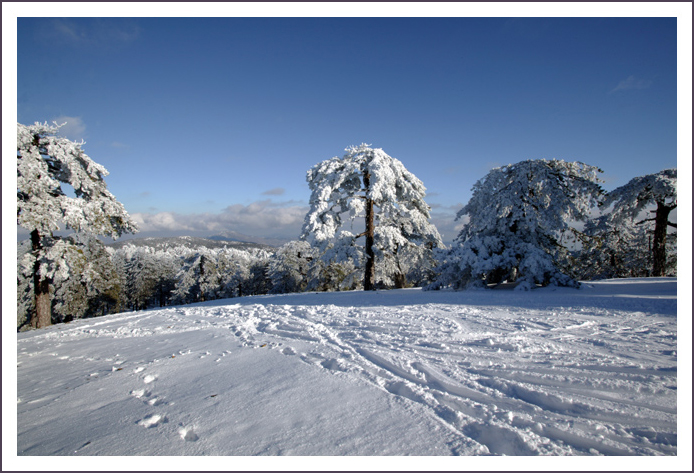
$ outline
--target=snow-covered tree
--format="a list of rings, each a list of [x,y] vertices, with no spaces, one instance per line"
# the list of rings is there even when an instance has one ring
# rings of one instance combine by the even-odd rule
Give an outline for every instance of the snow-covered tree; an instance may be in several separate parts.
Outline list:
[[[357,267],[364,267],[363,290],[373,290],[377,281],[377,261],[388,255],[396,257],[403,248],[418,247],[422,253],[442,245],[439,233],[429,221],[429,208],[424,199],[426,190],[422,182],[405,168],[400,161],[389,156],[381,149],[362,144],[358,147],[350,147],[342,158],[336,157],[319,163],[307,172],[307,180],[311,191],[310,208],[303,225],[302,238],[319,250],[328,268],[330,262],[341,263],[348,258]],[[384,282],[393,277],[403,277],[397,274],[398,269],[395,265],[387,268],[380,275]],[[355,219],[364,219],[365,231],[355,235],[351,230]],[[365,237],[363,248],[355,242],[361,237]],[[347,230],[347,218],[352,224]]]
[[[269,261],[268,270],[268,276],[272,283],[270,293],[280,293],[301,292],[305,290],[308,282],[307,276],[313,260],[316,256],[315,251],[306,241],[290,241],[278,249]]]
[[[568,250],[559,241],[564,232],[579,233],[571,224],[585,220],[591,208],[597,205],[602,192],[598,177],[600,169],[578,162],[566,162],[559,160],[527,160],[518,163],[493,169],[473,186],[473,197],[458,213],[456,219],[469,218],[445,258],[441,275],[433,287],[452,285],[457,288],[479,286],[506,281],[519,281],[521,288],[527,289],[539,284],[575,285],[576,283],[561,266]]]
[[[625,185],[618,188],[608,194],[604,202],[605,207],[613,206],[609,214],[609,221],[618,226],[626,221],[630,221],[637,225],[653,222],[652,229],[653,234],[652,255],[652,276],[666,276],[668,267],[667,256],[667,233],[668,227],[676,228],[676,224],[669,221],[669,215],[677,206],[677,169],[667,169],[657,173],[634,178]],[[654,214],[653,218],[640,218],[641,213],[648,210],[655,205],[655,210],[650,210],[650,213]]]
[[[196,253],[185,259],[179,272],[176,278],[177,280],[176,287],[173,294],[175,304],[185,304],[195,302],[200,302],[206,300],[206,294],[210,289],[211,283],[208,271],[214,264],[214,260],[210,258],[210,254]]]
[[[50,289],[51,281],[60,266],[60,261],[55,259],[66,249],[58,239],[52,238],[52,232],[60,229],[60,223],[72,230],[117,238],[123,233],[137,231],[136,226],[124,208],[107,189],[104,178],[108,173],[104,167],[91,160],[82,149],[81,144],[57,136],[60,127],[36,123],[30,127],[17,123],[17,223],[31,233],[35,303],[31,319],[32,327],[43,327],[51,324],[51,310]],[[76,197],[67,196],[62,185],[70,185]]]
[[[574,272],[579,279],[598,279],[636,277],[648,276],[652,264],[647,235],[643,226],[629,225],[629,221],[618,225],[609,220],[610,215],[602,215],[587,221],[583,231],[587,237],[580,249],[576,249],[573,261]]]
[[[123,282],[121,277],[112,261],[111,256],[103,243],[92,235],[76,233],[64,239],[71,245],[70,251],[66,253],[66,259],[69,270],[68,277],[64,279],[58,279],[54,281],[55,288],[53,310],[53,322],[64,322],[79,318],[98,316],[117,311],[120,307],[120,295]]]
[[[31,241],[18,242],[17,250],[17,328],[23,327],[29,320],[34,309],[34,293],[32,272],[33,270],[33,259],[31,256]],[[29,263],[25,268],[26,262]]]
[[[169,301],[176,282],[176,276],[181,266],[182,257],[176,248],[169,250],[157,250],[151,247],[139,247],[131,244],[127,244],[113,253],[112,258],[125,283],[122,290],[122,298],[126,306],[133,310],[142,310],[154,305],[165,306]]]
[[[248,268],[248,277],[242,282],[240,295],[259,295],[266,294],[270,291],[271,285],[271,281],[268,274],[269,257],[261,257],[253,260]]]

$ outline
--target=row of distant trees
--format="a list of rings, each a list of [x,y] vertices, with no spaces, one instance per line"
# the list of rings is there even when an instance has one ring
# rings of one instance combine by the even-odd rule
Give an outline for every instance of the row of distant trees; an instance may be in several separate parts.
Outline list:
[[[91,317],[127,311],[169,306],[251,295],[290,293],[294,292],[355,290],[362,287],[361,272],[349,261],[324,263],[317,250],[304,241],[292,241],[273,251],[262,249],[210,248],[175,245],[163,248],[127,244],[117,249],[106,246],[98,238],[85,234],[75,234],[64,239],[63,244],[67,249],[62,256],[67,272],[54,274],[50,285],[52,323],[68,322],[74,319]],[[32,272],[32,246],[28,241],[19,244],[18,273],[18,327],[29,326],[35,302]],[[422,285],[431,282],[434,268],[432,259],[429,265],[409,265],[404,277],[414,285]],[[383,264],[376,267],[380,287],[388,287],[383,281],[391,281]]]
[[[38,124],[31,126],[18,125],[18,223],[30,232],[31,240],[22,244],[18,255],[18,323],[38,327],[60,321],[115,312],[253,294],[421,286],[432,289],[486,286],[507,281],[526,289],[549,284],[576,286],[578,279],[638,276],[659,276],[676,273],[676,242],[668,216],[676,207],[676,169],[636,178],[608,194],[601,188],[598,167],[556,160],[529,160],[497,168],[475,184],[470,202],[456,216],[467,221],[451,248],[445,248],[430,216],[423,183],[396,159],[367,145],[348,148],[346,155],[321,162],[306,173],[312,196],[300,240],[288,243],[274,253],[176,248],[160,251],[127,245],[120,250],[107,249],[95,236],[117,236],[138,231],[135,224],[104,183],[105,169],[85,155],[81,144],[57,136],[60,127]],[[60,223],[76,232],[68,237],[53,236]],[[71,185],[76,197],[66,196],[61,185]]]

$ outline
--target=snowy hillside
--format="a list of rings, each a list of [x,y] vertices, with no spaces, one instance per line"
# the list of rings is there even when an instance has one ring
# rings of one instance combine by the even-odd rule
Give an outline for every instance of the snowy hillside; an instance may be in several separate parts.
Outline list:
[[[224,248],[249,249],[263,249],[271,251],[275,247],[268,245],[254,242],[244,241],[225,240],[220,237],[203,238],[199,237],[183,236],[179,237],[166,237],[156,238],[152,237],[146,238],[136,238],[122,239],[108,245],[115,249],[120,249],[127,245],[133,245],[137,247],[150,247],[156,250],[163,250],[180,246],[193,249],[201,248],[216,249]]]
[[[669,456],[678,455],[677,279],[655,278],[586,282],[581,289],[543,288],[530,292],[495,290],[453,292],[412,289],[371,292],[313,293],[247,297],[93,318],[17,334],[17,463],[30,466],[28,455],[422,455],[616,455]],[[648,469],[676,468],[676,458],[660,458],[656,464],[646,457],[637,463]],[[418,463],[389,463],[390,468],[408,468]],[[176,465],[200,468],[201,460]],[[238,469],[241,465],[225,463],[221,468]]]

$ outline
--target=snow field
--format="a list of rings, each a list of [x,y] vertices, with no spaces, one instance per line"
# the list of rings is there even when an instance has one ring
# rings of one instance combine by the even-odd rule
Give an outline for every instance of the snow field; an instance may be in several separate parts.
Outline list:
[[[581,455],[677,455],[677,321],[676,279],[655,279],[587,283],[582,290],[543,288],[528,294],[506,291],[424,292],[412,290],[257,296],[88,319],[18,335],[17,455],[38,455]]]

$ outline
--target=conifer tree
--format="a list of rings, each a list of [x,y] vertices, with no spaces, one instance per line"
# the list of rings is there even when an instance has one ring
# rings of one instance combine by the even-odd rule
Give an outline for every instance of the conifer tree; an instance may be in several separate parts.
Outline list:
[[[61,127],[38,123],[28,126],[17,123],[17,223],[29,231],[31,236],[35,303],[31,318],[31,325],[37,328],[51,325],[51,310],[50,287],[56,271],[66,271],[61,255],[67,249],[66,244],[53,236],[53,232],[60,229],[61,222],[67,229],[115,238],[127,232],[137,232],[137,227],[120,202],[107,190],[104,178],[108,173],[104,167],[91,160],[82,149],[83,143],[76,143],[56,135]],[[75,197],[68,196],[63,188],[65,184],[74,190]]]
[[[560,234],[567,232],[580,234],[572,224],[588,219],[590,209],[598,205],[602,192],[597,175],[602,170],[582,163],[540,159],[524,161],[494,169],[474,185],[472,199],[457,213],[457,220],[466,217],[470,220],[462,229],[444,263],[441,275],[433,287],[451,284],[457,288],[488,285],[505,281],[518,281],[521,288],[529,289],[538,284],[577,285],[560,262],[566,258],[567,249],[560,242]]]
[[[303,226],[302,238],[321,251],[323,261],[340,263],[350,258],[357,267],[364,266],[363,287],[365,291],[375,289],[377,259],[383,260],[384,254],[392,254],[402,248],[416,246],[427,252],[442,244],[438,231],[429,221],[429,208],[424,199],[426,190],[422,182],[405,168],[400,161],[389,156],[381,149],[362,144],[358,147],[350,147],[342,158],[337,157],[321,162],[308,171],[307,180],[311,190],[310,207]],[[353,222],[357,219],[364,221],[364,231],[356,235],[346,227],[345,217]],[[357,239],[364,237],[363,247],[356,244]]]
[[[607,207],[613,205],[613,210],[609,214],[609,220],[615,224],[621,224],[628,220],[633,221],[635,225],[652,224],[653,237],[652,252],[652,276],[665,276],[668,267],[666,246],[667,242],[667,227],[677,228],[675,223],[669,221],[669,215],[677,206],[677,169],[667,169],[658,173],[637,177],[608,194],[603,205]],[[655,206],[655,210],[649,210],[653,217],[640,219],[640,214],[650,206]]]

